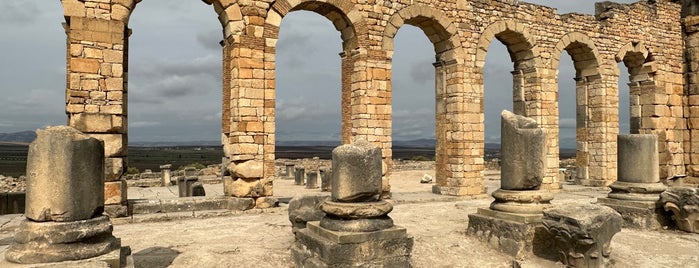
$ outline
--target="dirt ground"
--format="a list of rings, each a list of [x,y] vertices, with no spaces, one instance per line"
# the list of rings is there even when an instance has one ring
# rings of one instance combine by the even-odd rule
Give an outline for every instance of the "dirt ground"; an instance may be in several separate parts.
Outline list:
[[[114,225],[114,235],[122,239],[122,244],[130,246],[133,252],[136,267],[158,268],[163,267],[292,267],[289,247],[294,240],[285,205],[278,208],[252,211],[234,216],[162,222]],[[414,267],[512,267],[514,259],[465,234],[468,223],[468,214],[475,213],[477,208],[488,206],[492,199],[468,200],[431,194],[432,184],[419,184],[420,179],[424,174],[435,175],[433,170],[396,171],[390,178],[396,204],[391,216],[397,225],[405,226],[415,242],[412,257]],[[699,267],[699,235],[670,230],[654,231],[641,231],[625,229],[614,237],[612,245],[611,267]],[[557,194],[553,204],[568,202],[585,203],[594,202],[598,197],[607,195],[605,189],[565,186],[564,190]],[[277,180],[275,184],[275,196],[284,197],[320,192],[293,185],[292,180]],[[0,253],[5,250],[11,239],[12,233],[9,227],[16,218],[0,227]],[[521,264],[530,267],[561,267],[559,263],[533,257],[525,260]],[[499,174],[491,172],[485,178],[490,192],[498,188]],[[210,185],[212,190],[220,185]]]

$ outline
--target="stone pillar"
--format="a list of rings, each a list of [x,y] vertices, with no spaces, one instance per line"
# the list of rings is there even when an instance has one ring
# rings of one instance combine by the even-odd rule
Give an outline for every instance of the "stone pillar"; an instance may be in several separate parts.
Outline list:
[[[56,262],[87,259],[120,250],[120,240],[112,236],[112,226],[107,216],[103,216],[104,208],[104,142],[88,136],[71,127],[59,126],[37,131],[37,139],[29,146],[27,169],[27,184],[25,220],[19,226],[13,242],[5,253],[5,258],[11,262],[27,264]]]
[[[295,181],[294,184],[297,185],[302,185],[304,184],[305,176],[305,168],[302,166],[296,166],[295,169],[294,177]]]
[[[305,188],[310,189],[314,189],[318,188],[318,180],[319,172],[317,171],[311,171],[307,174],[306,179],[306,181]]]
[[[546,143],[546,134],[533,119],[516,115],[508,111],[503,111],[501,126],[501,149],[502,153],[501,172],[501,188],[493,192],[494,201],[489,208],[498,211],[525,214],[540,214],[544,206],[554,197],[548,192],[539,191],[547,170],[546,165],[547,150]]]
[[[162,179],[162,185],[165,186],[169,186],[172,184],[171,179],[171,164],[165,164],[167,165],[162,165],[160,166]]]
[[[295,164],[291,163],[286,163],[285,166],[285,179],[293,179],[295,175],[294,170]]]
[[[328,192],[332,190],[332,186],[331,182],[332,176],[332,170],[329,168],[325,167],[320,169],[321,185],[320,187],[322,192]]]
[[[327,214],[318,222],[307,222],[307,228],[298,230],[291,251],[296,267],[318,266],[329,267],[351,266],[394,267],[410,267],[410,255],[414,240],[407,235],[406,229],[395,225],[388,215],[393,208],[392,204],[380,199],[382,191],[382,166],[381,149],[362,139],[353,144],[337,147],[333,152],[333,188],[330,200],[323,201],[320,209]]]
[[[475,236],[484,241],[499,241],[494,245],[508,254],[518,257],[525,255],[532,251],[535,237],[535,229],[541,226],[543,209],[549,206],[553,197],[552,193],[540,190],[543,180],[547,173],[546,161],[547,153],[546,133],[533,119],[522,116],[516,115],[508,111],[502,111],[501,134],[502,157],[501,166],[501,188],[492,193],[495,200],[488,208],[479,208],[476,214],[469,214],[468,233]]]
[[[684,19],[685,43],[685,73],[685,91],[687,95],[687,106],[684,111],[690,111],[686,116],[688,120],[688,129],[684,135],[686,138],[684,139],[685,159],[690,160],[685,162],[687,174],[689,176],[699,177],[699,63],[699,33],[699,4],[689,0],[683,0],[685,7],[683,11],[687,15]]]
[[[621,214],[624,219],[624,226],[645,229],[658,229],[667,224],[667,219],[665,218],[658,202],[660,194],[668,188],[659,180],[659,156],[657,144],[657,136],[652,134],[631,134],[627,135],[618,135],[617,143],[618,149],[618,156],[617,181],[610,185],[611,191],[606,198],[599,198],[598,202],[614,209]]]
[[[67,37],[67,64],[66,113],[68,117],[68,125],[95,138],[105,141],[105,211],[112,216],[126,216],[127,195],[126,191],[126,182],[121,178],[127,168],[128,130],[127,126],[128,82],[128,41],[131,31],[127,26],[129,17],[137,1],[133,0],[116,1],[109,3],[94,0],[78,1],[70,1],[62,0],[66,21],[64,25]]]

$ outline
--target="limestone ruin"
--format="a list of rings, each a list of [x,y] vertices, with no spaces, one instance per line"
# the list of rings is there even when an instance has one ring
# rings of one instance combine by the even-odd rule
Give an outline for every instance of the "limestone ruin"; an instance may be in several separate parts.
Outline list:
[[[222,25],[223,95],[222,143],[225,150],[225,163],[255,167],[260,172],[237,174],[228,182],[231,196],[256,198],[273,195],[275,135],[275,50],[281,19],[290,12],[301,10],[313,11],[331,20],[342,37],[342,142],[346,144],[361,138],[381,146],[386,175],[392,169],[391,128],[391,64],[393,52],[393,38],[400,27],[407,24],[421,28],[434,45],[436,80],[436,193],[448,195],[482,195],[484,163],[483,67],[489,44],[496,39],[507,45],[514,66],[512,99],[515,113],[533,118],[547,133],[547,170],[542,189],[560,189],[556,164],[558,160],[558,65],[562,52],[572,55],[576,71],[577,109],[577,180],[585,185],[607,186],[616,180],[616,136],[618,132],[618,90],[630,90],[632,133],[656,134],[659,138],[659,178],[663,180],[676,174],[699,175],[699,110],[699,91],[695,80],[699,41],[699,10],[695,1],[683,0],[642,1],[635,4],[597,3],[595,15],[559,14],[555,9],[513,0],[394,1],[379,5],[353,1],[237,1],[203,0],[212,7]],[[66,109],[69,125],[105,142],[107,187],[114,189],[108,205],[124,205],[117,186],[127,166],[128,144],[127,110],[129,35],[129,18],[140,0],[62,0],[67,38]],[[630,75],[629,89],[616,88],[620,75]],[[617,62],[622,62],[630,69],[628,74],[619,73]],[[391,184],[384,182],[384,193],[389,191]]]
[[[319,221],[306,223],[306,227],[295,231],[296,239],[291,248],[291,253],[296,267],[411,267],[410,255],[413,247],[413,238],[408,236],[405,228],[395,226],[393,220],[387,215],[394,209],[392,204],[380,198],[381,194],[382,160],[380,148],[362,139],[352,144],[340,146],[334,149],[332,154],[333,162],[332,193],[329,200],[322,201],[320,208],[325,215]]]

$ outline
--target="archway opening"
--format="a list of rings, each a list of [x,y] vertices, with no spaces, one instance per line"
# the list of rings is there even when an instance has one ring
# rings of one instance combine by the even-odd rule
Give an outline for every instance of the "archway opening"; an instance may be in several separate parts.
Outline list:
[[[275,155],[279,174],[285,174],[288,179],[294,174],[287,174],[287,170],[283,169],[283,163],[292,163],[298,166],[304,166],[306,173],[317,169],[330,167],[331,151],[341,143],[342,83],[342,65],[339,53],[343,51],[341,35],[330,20],[314,11],[298,10],[285,15],[280,24],[279,38],[276,44],[275,65]],[[275,190],[275,195],[286,196],[293,194],[278,186]],[[323,178],[318,177],[318,187]],[[319,160],[308,160],[318,156]]]
[[[127,55],[122,72],[129,77],[129,89],[124,92],[124,106],[128,106],[128,113],[129,153],[129,166],[140,170],[149,169],[155,171],[159,169],[159,165],[172,164],[173,170],[189,165],[200,167],[210,165],[214,169],[219,167],[221,162],[221,93],[222,83],[221,26],[211,6],[195,2],[184,2],[161,0],[139,2],[130,19],[129,28],[133,29],[125,51]],[[161,152],[150,151],[143,146],[163,146],[169,149]],[[171,160],[166,163],[164,157]]]
[[[577,128],[578,120],[585,120],[578,117],[577,104],[576,72],[574,66],[574,62],[568,53],[562,53],[559,64],[558,71],[558,84],[559,130],[559,168],[565,169],[565,180],[570,181],[575,177],[577,138]]]
[[[434,179],[435,175],[431,165],[435,159],[436,142],[436,108],[435,100],[436,96],[435,65],[435,53],[431,42],[420,28],[410,25],[403,25],[398,31],[394,39],[395,46],[392,61],[391,83],[392,101],[392,142],[393,166],[394,170],[405,170],[405,165],[417,165],[423,169],[428,168],[432,170],[426,174]],[[405,182],[401,176],[393,176],[391,180],[392,192],[398,192],[408,188],[407,183],[413,183],[417,181]],[[425,191],[432,191],[427,185]],[[416,163],[411,161],[420,161]]]
[[[484,99],[485,147],[485,153],[484,158],[488,170],[499,170],[499,161],[501,157],[500,147],[501,141],[501,114],[503,110],[513,111],[513,65],[506,46],[502,42],[494,40],[488,48],[484,68]]]

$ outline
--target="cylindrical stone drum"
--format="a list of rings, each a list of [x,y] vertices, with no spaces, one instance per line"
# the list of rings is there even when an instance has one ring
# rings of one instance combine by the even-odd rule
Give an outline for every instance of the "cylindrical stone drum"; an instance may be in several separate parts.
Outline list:
[[[628,135],[618,135],[617,144],[618,142],[618,167],[617,169],[618,181],[622,182],[643,183],[652,183],[659,182],[659,155],[657,145],[657,136],[650,134],[630,134]]]

